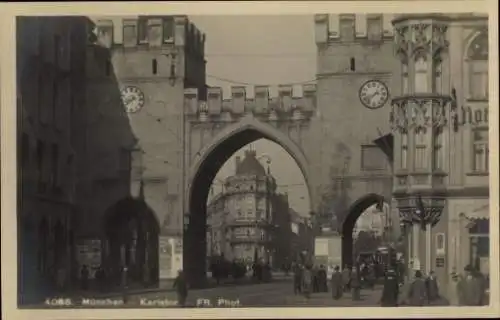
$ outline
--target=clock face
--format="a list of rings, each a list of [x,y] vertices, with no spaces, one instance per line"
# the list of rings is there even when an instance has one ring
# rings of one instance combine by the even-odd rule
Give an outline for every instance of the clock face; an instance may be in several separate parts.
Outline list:
[[[359,96],[360,100],[364,106],[370,109],[376,109],[380,108],[385,105],[388,100],[389,96],[388,88],[383,82],[376,80],[369,80],[362,85],[359,91]]]
[[[144,95],[142,91],[138,88],[133,86],[127,86],[122,89],[121,92],[122,101],[126,112],[130,113],[134,113],[138,111],[143,107],[144,103]]]

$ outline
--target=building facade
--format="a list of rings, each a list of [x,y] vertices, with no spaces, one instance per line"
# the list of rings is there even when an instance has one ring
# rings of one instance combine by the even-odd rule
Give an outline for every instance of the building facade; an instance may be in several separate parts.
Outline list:
[[[313,252],[314,244],[314,234],[310,219],[311,218],[304,217],[297,213],[294,209],[290,208],[289,210],[291,223],[291,234],[288,240],[290,247],[290,256],[292,262],[301,262],[301,257],[307,256]]]
[[[394,19],[396,52],[400,70],[396,78],[404,85],[392,102],[391,124],[394,130],[394,194],[401,214],[406,223],[410,268],[436,272],[444,293],[451,297],[455,294],[451,274],[455,271],[461,273],[467,264],[475,267],[487,275],[489,271],[489,235],[488,113],[488,17],[474,14],[403,15]]]
[[[268,262],[274,267],[281,266],[285,261],[290,259],[289,237],[291,232],[288,200],[287,196],[276,192],[276,181],[269,171],[265,169],[259,161],[256,152],[252,150],[246,150],[243,160],[236,156],[236,167],[235,174],[229,177],[223,182],[224,190],[209,203],[207,213],[207,223],[209,227],[207,231],[207,252],[209,256],[223,256],[230,261],[239,260],[250,264],[257,260]]]
[[[19,264],[19,290],[21,303],[28,303],[47,294],[56,287],[56,278],[60,279],[59,286],[67,286],[71,285],[78,271],[73,243],[75,238],[75,216],[77,212],[77,197],[76,193],[79,158],[83,152],[79,138],[80,121],[85,100],[85,58],[88,35],[88,25],[92,23],[86,17],[18,17],[16,26],[17,30],[17,59],[18,161],[18,189],[19,201],[18,218],[20,259]]]
[[[88,110],[86,139],[92,147],[87,149],[86,162],[94,164],[84,169],[87,180],[86,188],[82,192],[82,238],[101,240],[103,261],[113,269],[128,265],[136,281],[157,283],[159,277],[174,277],[182,267],[182,250],[184,178],[184,88],[198,88],[203,94],[205,87],[204,35],[184,16],[140,16],[136,17],[100,17],[96,20],[98,49],[92,48],[89,55],[94,61],[87,64],[87,106]]]

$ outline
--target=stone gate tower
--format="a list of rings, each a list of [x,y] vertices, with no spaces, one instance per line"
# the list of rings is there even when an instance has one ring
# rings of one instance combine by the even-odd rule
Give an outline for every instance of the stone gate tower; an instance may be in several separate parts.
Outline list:
[[[318,216],[326,223],[336,219],[337,223],[336,227],[344,238],[344,264],[351,260],[352,229],[359,215],[367,208],[375,203],[385,201],[391,204],[392,181],[392,138],[389,124],[390,98],[394,92],[399,92],[400,80],[393,76],[399,72],[400,65],[394,56],[393,47],[392,15],[384,14],[323,14],[315,16],[315,34],[318,53],[317,58],[317,96],[318,112],[314,126],[319,142],[316,157],[317,170],[311,170],[317,174],[318,184]]]
[[[183,109],[185,88],[198,88],[200,95],[205,96],[205,65],[204,52],[205,36],[184,16],[140,16],[138,17],[101,19],[97,21],[97,36],[100,49],[91,51],[92,62],[87,68],[87,102],[89,109],[87,138],[93,141],[91,150],[87,150],[88,160],[93,164],[86,174],[89,180],[87,196],[85,202],[87,222],[89,227],[99,220],[101,231],[99,237],[103,239],[103,256],[108,255],[109,247],[107,224],[132,224],[123,212],[128,209],[140,212],[130,213],[138,227],[124,227],[131,231],[131,243],[137,242],[136,248],[125,239],[117,241],[122,244],[119,255],[120,263],[130,264],[142,243],[148,259],[156,260],[151,269],[143,271],[168,277],[182,268],[182,246],[175,246],[173,239],[180,239],[182,232],[184,157],[183,147],[184,135]],[[130,209],[132,205],[121,206],[123,199],[137,199],[145,203],[147,208]],[[150,212],[149,219],[141,212],[146,210]]]

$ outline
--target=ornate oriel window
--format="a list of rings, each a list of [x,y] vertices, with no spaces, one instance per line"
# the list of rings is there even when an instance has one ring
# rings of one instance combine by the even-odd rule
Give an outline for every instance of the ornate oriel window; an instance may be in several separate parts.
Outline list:
[[[469,75],[468,79],[469,81],[469,99],[476,100],[488,100],[488,92],[489,94],[488,85],[488,34],[484,32],[476,36],[469,46],[467,53],[467,59]]]
[[[423,169],[427,167],[427,152],[426,133],[426,129],[421,127],[415,129],[415,169]]]
[[[415,92],[420,93],[424,93],[428,92],[428,77],[427,73],[428,69],[428,64],[426,58],[422,55],[424,54],[419,54],[416,59],[415,64]]]
[[[444,169],[444,158],[443,137],[443,128],[441,127],[436,127],[438,128],[434,128],[433,143],[433,169],[437,169],[440,170]]]
[[[473,149],[473,166],[472,170],[475,172],[488,172],[489,162],[489,149],[488,128],[477,128],[472,130],[473,139],[472,137]]]

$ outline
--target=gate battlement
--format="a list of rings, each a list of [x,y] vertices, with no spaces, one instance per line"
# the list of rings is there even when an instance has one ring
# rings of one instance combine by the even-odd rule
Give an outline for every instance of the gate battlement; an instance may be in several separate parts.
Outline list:
[[[245,87],[241,86],[231,86],[231,99],[223,99],[223,90],[219,87],[213,87],[207,88],[207,95],[206,99],[202,99],[197,88],[188,88],[184,90],[184,102],[186,114],[193,116],[198,116],[201,121],[210,117],[223,117],[229,121],[234,117],[242,116],[245,114],[252,113],[270,121],[277,121],[286,119],[303,120],[310,118],[313,114],[316,108],[316,84],[304,84],[302,87],[302,94],[299,96],[294,96],[293,85],[277,85],[278,97],[270,97],[270,86],[254,86],[254,97],[247,97]]]

